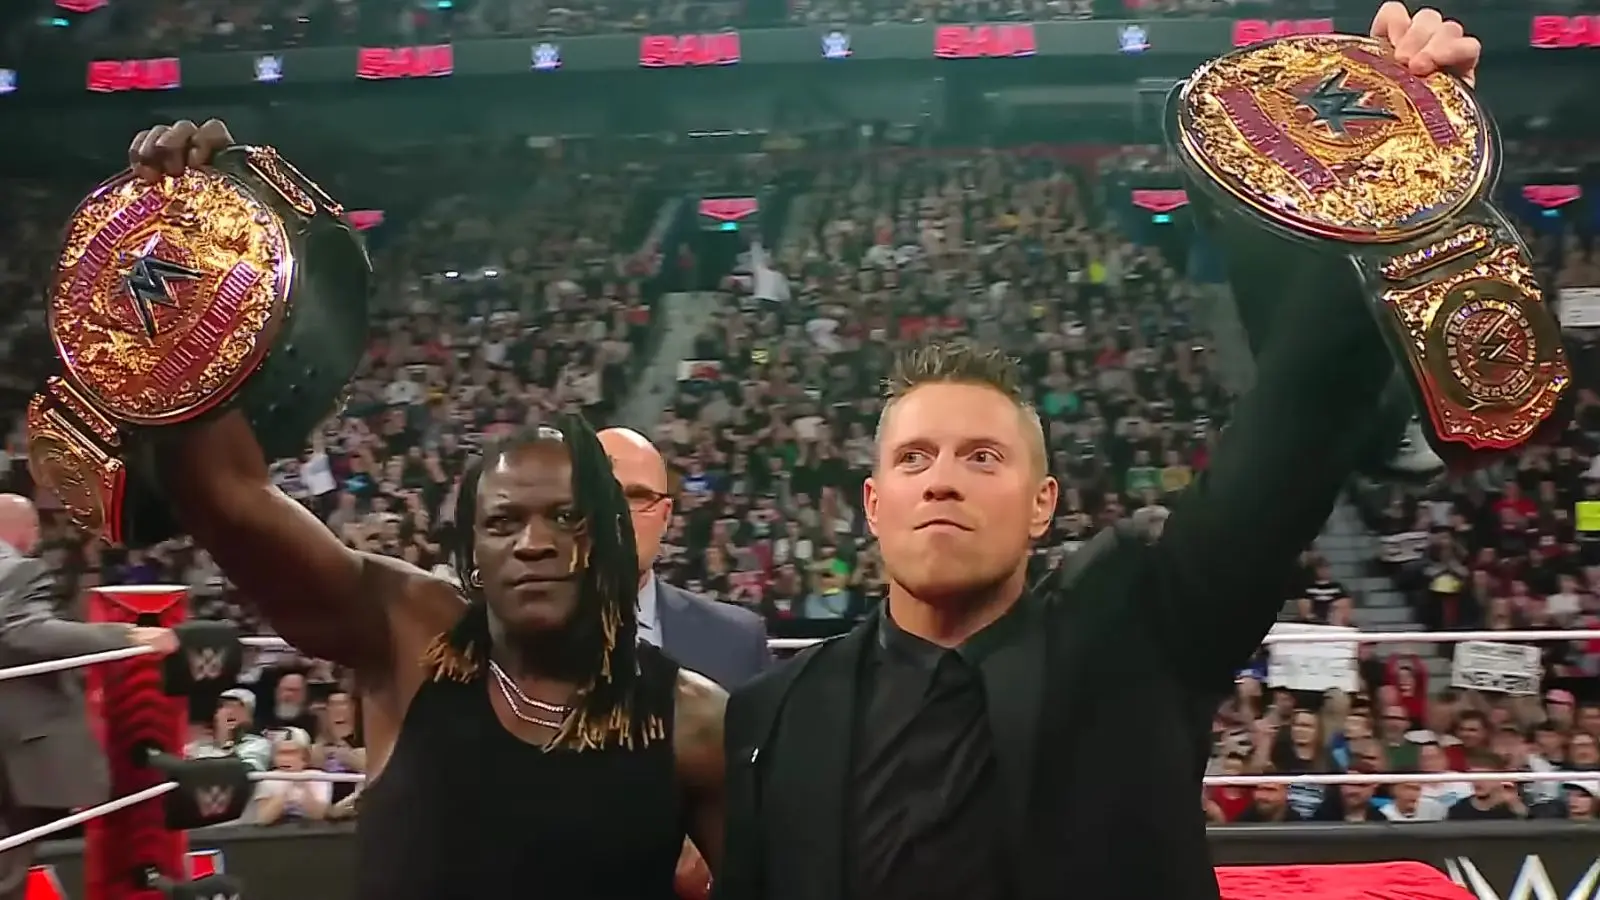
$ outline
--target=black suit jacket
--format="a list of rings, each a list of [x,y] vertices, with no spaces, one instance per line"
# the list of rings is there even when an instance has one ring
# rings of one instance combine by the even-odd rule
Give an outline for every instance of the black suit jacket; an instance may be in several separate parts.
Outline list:
[[[1200,795],[1213,712],[1270,627],[1288,591],[1297,556],[1316,536],[1367,438],[1359,424],[1371,410],[1393,365],[1360,304],[1320,299],[1286,311],[1273,345],[1261,356],[1256,389],[1240,402],[1207,471],[1175,506],[1159,542],[1150,543],[1130,525],[1102,533],[1031,594],[1038,618],[1019,653],[1006,654],[1013,668],[989,717],[1010,814],[1006,822],[1020,900],[1092,897],[1096,900],[1215,900],[1217,891],[1206,842]],[[732,695],[726,721],[729,809],[724,862],[715,886],[716,900],[858,900],[846,894],[845,801],[860,664],[874,626],[870,624],[810,651]]]
[[[772,663],[764,622],[760,616],[744,608],[702,597],[668,584],[658,578],[656,612],[663,650],[680,665],[703,675],[729,690],[748,683]]]

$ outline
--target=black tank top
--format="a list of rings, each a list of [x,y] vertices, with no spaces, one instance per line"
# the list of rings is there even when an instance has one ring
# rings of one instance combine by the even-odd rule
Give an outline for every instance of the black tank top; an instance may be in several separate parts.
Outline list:
[[[382,773],[362,796],[357,831],[357,900],[480,900],[487,897],[564,900],[672,900],[675,867],[685,837],[671,739],[677,665],[646,643],[640,649],[642,707],[665,711],[668,738],[636,750],[546,751],[515,738],[498,722],[482,677],[468,683],[437,681],[426,682],[408,709],[395,748]]]

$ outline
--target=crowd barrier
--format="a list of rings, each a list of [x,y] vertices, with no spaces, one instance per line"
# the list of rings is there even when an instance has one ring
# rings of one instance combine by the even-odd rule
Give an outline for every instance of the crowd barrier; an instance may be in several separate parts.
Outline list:
[[[1215,827],[1208,832],[1217,865],[1350,863],[1413,860],[1436,866],[1481,900],[1600,900],[1600,823],[1520,821],[1472,823],[1466,822],[1272,825]],[[244,895],[253,900],[345,900],[352,896],[354,845],[352,825],[294,824],[268,827],[224,826],[190,832],[190,846],[196,851],[216,850],[228,874],[243,881]],[[66,898],[82,898],[82,842],[64,841],[41,844],[39,862],[54,869],[57,884]]]

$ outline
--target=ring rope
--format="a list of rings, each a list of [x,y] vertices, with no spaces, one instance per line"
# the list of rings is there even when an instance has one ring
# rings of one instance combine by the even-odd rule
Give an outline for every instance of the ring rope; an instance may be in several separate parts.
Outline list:
[[[124,648],[56,659],[10,667],[0,668],[0,681],[4,681],[57,672],[96,664],[112,662],[133,658],[155,652],[152,647],[134,646]]]
[[[1491,780],[1515,783],[1564,783],[1600,780],[1582,777],[1593,773],[1574,771],[1550,771],[1542,772],[1358,773],[1239,776],[1208,776],[1202,780],[1206,786],[1235,787],[1252,787],[1268,785],[1380,785],[1402,783],[1425,784],[1448,784]],[[1,853],[95,819],[161,796],[177,788],[178,783],[168,781],[78,812],[0,840]],[[250,781],[362,783],[367,777],[359,773],[315,772],[258,772],[249,774]]]
[[[1491,780],[1516,783],[1600,783],[1600,776],[1600,772],[1570,771],[1506,772],[1483,771],[1431,773],[1357,773],[1241,776],[1209,776],[1203,779],[1205,786],[1249,787],[1280,784],[1337,785],[1379,785],[1401,783],[1426,784],[1441,784],[1467,783]]]
[[[1266,635],[1262,641],[1262,645],[1313,643],[1450,643],[1464,641],[1492,641],[1496,642],[1586,640],[1600,639],[1600,629],[1577,629],[1547,630],[1488,630],[1435,632],[1405,631],[1294,632]],[[830,638],[768,638],[768,648],[776,650],[799,650],[834,639]],[[240,638],[243,645],[265,649],[294,649],[285,640],[271,636],[253,636]]]
[[[1298,643],[1447,643],[1467,641],[1492,641],[1496,642],[1600,640],[1600,629],[1573,629],[1569,630],[1528,630],[1420,632],[1393,631],[1387,632],[1321,632],[1268,634],[1262,641],[1263,645]],[[131,647],[10,667],[0,668],[0,681],[51,673],[90,665],[127,659],[155,652],[148,647]],[[803,649],[833,638],[769,638],[768,645],[772,650]],[[264,649],[294,649],[285,640],[271,636],[250,636],[239,638],[241,645]]]
[[[178,782],[168,781],[80,811],[37,827],[23,831],[0,840],[0,854],[36,840],[161,796],[179,787]]]
[[[1246,787],[1283,784],[1332,785],[1378,785],[1398,783],[1437,784],[1494,780],[1518,783],[1600,782],[1600,773],[1567,770],[1538,772],[1455,772],[1433,773],[1408,772],[1299,774],[1240,776],[1206,776],[1202,782],[1207,786]],[[252,781],[275,781],[353,783],[363,783],[367,776],[361,773],[340,773],[317,771],[261,772],[250,775]]]

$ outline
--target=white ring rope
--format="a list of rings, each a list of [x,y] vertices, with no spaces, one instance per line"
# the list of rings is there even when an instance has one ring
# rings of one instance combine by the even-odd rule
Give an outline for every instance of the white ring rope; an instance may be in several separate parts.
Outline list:
[[[1421,632],[1396,631],[1348,632],[1320,632],[1269,634],[1262,641],[1263,645],[1295,643],[1449,643],[1465,641],[1522,642],[1600,640],[1600,629],[1571,629],[1567,630],[1500,630]],[[0,668],[0,681],[52,673],[100,663],[124,660],[155,652],[152,648],[139,646],[8,667]],[[802,649],[834,638],[768,638],[768,648],[779,650]],[[242,645],[255,648],[285,650],[293,648],[281,638],[269,636],[247,636],[239,639]]]
[[[1417,773],[1358,773],[1246,776],[1211,776],[1203,779],[1205,786],[1246,787],[1301,784],[1333,786],[1338,785],[1449,784],[1491,781],[1505,783],[1600,783],[1593,772],[1575,771],[1519,772],[1476,772]],[[0,840],[1,853],[95,819],[161,796],[179,787],[178,783],[168,781],[78,812]],[[251,772],[250,781],[357,783],[365,782],[365,775],[358,773],[334,773],[318,771],[279,772]]]
[[[305,770],[303,771],[274,771],[252,772],[248,778],[253,781],[310,782],[353,783],[362,783],[367,779],[364,773],[351,773],[329,772],[318,770]]]
[[[1508,772],[1488,771],[1423,773],[1411,772],[1379,773],[1358,773],[1240,776],[1209,776],[1204,779],[1204,785],[1246,787],[1281,784],[1336,785],[1380,785],[1404,783],[1417,784],[1449,784],[1491,781],[1518,783],[1579,783],[1600,785],[1600,772],[1581,771]]]
[[[799,650],[834,638],[768,638],[767,642],[769,649],[780,650]],[[239,640],[245,646],[263,649],[282,650],[295,649],[281,638],[269,636],[246,636]],[[1600,637],[1600,630],[1595,634]]]
[[[1411,783],[1422,784],[1467,782],[1492,780],[1518,783],[1593,782],[1600,785],[1600,773],[1585,771],[1549,771],[1545,772],[1456,772],[1434,773],[1346,773],[1246,776],[1208,776],[1203,780],[1207,786],[1238,786],[1247,787],[1278,784],[1301,784],[1322,785]],[[250,774],[251,781],[363,783],[367,776],[359,774],[317,771],[270,771]]]
[[[1425,632],[1421,631],[1319,632],[1269,634],[1262,641],[1263,645],[1301,643],[1446,643],[1465,641],[1489,641],[1498,642],[1600,640],[1600,629],[1569,629],[1565,630],[1489,630]],[[768,647],[776,650],[803,649],[834,638],[768,638]],[[293,649],[284,639],[268,636],[241,637],[241,643],[247,646],[265,649]]]
[[[1381,785],[1400,783],[1429,784],[1443,783],[1448,784],[1488,781],[1523,783],[1594,783],[1600,786],[1600,773],[1584,771],[1545,771],[1541,772],[1456,772],[1434,773],[1403,772],[1385,773],[1344,773],[1242,776],[1209,776],[1203,779],[1206,786],[1251,787],[1276,784],[1342,785],[1346,784]],[[319,771],[273,771],[251,773],[252,781],[330,782],[335,783],[364,783],[366,776],[360,773],[338,773]]]
[[[152,648],[141,646],[130,647],[21,665],[12,667],[0,668],[0,681],[53,673],[101,663],[118,661],[133,658],[155,652]]]
[[[175,782],[168,781],[80,811],[31,829],[0,839],[0,854],[42,838],[166,794],[180,786]]]

